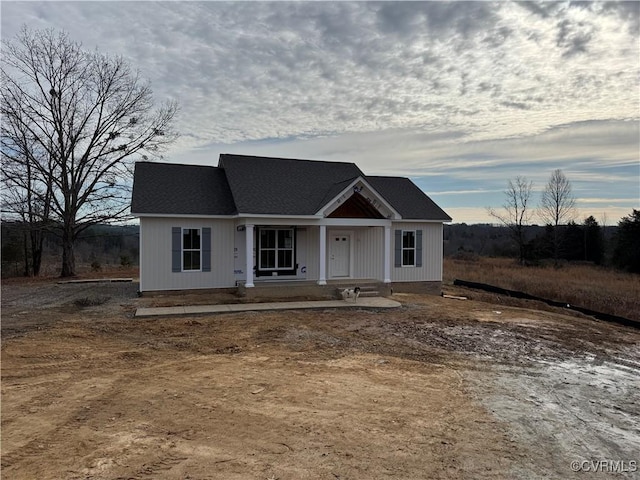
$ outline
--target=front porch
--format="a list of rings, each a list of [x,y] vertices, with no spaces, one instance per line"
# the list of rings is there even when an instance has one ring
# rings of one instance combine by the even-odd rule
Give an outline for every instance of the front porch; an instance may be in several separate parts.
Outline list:
[[[236,284],[247,290],[261,285],[276,289],[284,285],[299,288],[315,285],[333,288],[340,285],[350,289],[359,284],[376,283],[391,284],[391,221],[378,219],[322,219],[286,225],[283,221],[266,224],[241,222],[236,240]]]
[[[364,298],[369,297],[385,297],[391,295],[391,288],[389,283],[385,283],[375,279],[329,279],[322,285],[313,280],[291,280],[287,281],[273,280],[266,280],[255,282],[253,287],[247,288],[244,283],[238,283],[237,294],[248,299],[264,298],[275,299],[290,299],[294,298],[305,299],[341,299],[340,291],[347,288],[361,287],[360,297]]]

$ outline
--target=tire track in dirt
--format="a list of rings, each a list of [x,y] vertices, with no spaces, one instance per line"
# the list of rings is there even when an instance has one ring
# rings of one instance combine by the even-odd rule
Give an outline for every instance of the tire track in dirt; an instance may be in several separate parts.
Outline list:
[[[188,459],[188,457],[169,452],[158,456],[152,462],[143,464],[133,475],[122,476],[116,477],[116,480],[142,480],[155,477],[158,473],[164,472],[170,470],[181,463]]]

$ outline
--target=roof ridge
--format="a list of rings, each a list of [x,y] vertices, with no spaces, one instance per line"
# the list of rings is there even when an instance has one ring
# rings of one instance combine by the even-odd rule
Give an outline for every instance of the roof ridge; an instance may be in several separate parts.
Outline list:
[[[152,161],[146,160],[136,161],[135,164],[163,165],[164,166],[180,166],[193,167],[208,168],[218,169],[219,167],[211,165],[203,165],[197,164],[181,163]]]
[[[410,180],[410,178],[405,176],[384,175],[383,175],[366,175],[367,178],[383,178],[402,179],[406,179]]]
[[[289,157],[276,157],[270,156],[250,155],[226,153],[221,153],[219,157],[240,157],[257,159],[280,160],[300,162],[317,163],[341,164],[344,165],[354,165],[361,171],[355,162],[344,161],[340,160],[336,161],[330,160],[326,160],[304,159]]]

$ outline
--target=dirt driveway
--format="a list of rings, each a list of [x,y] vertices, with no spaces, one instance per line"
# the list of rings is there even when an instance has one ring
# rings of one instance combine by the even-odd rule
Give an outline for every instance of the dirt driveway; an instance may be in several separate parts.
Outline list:
[[[61,285],[41,283],[33,285],[2,285],[2,477],[20,479],[431,479],[593,478],[584,472],[617,473],[616,478],[638,478],[640,435],[640,331],[548,311],[413,295],[394,295],[404,306],[394,311],[288,311],[134,320],[134,307],[152,305],[155,299],[136,298],[136,284]]]

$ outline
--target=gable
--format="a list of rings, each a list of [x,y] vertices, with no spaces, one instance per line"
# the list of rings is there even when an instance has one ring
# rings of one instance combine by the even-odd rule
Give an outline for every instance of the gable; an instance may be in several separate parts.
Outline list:
[[[326,216],[329,218],[360,218],[383,219],[385,218],[368,200],[359,193],[355,193],[342,203],[333,211]]]
[[[397,219],[401,217],[396,210],[375,190],[371,186],[362,176],[352,181],[341,184],[341,188],[316,214],[330,218],[337,209],[343,214],[346,212],[348,207],[342,207],[345,203],[349,202],[352,207],[358,206],[360,210],[363,214],[373,216],[353,217],[342,217],[345,218],[389,218]],[[357,195],[356,199],[350,200]]]

